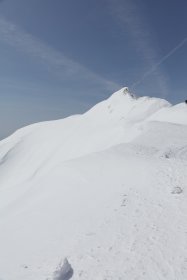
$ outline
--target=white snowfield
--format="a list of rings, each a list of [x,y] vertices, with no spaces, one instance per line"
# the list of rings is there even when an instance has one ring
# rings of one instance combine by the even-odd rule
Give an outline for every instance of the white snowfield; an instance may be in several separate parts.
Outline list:
[[[137,98],[128,92],[128,88],[123,88],[108,99],[98,104],[84,114],[69,117],[61,120],[34,124],[19,130],[6,139],[0,142],[0,280],[79,280],[187,280],[187,107],[185,103],[173,106],[164,99],[144,97]]]

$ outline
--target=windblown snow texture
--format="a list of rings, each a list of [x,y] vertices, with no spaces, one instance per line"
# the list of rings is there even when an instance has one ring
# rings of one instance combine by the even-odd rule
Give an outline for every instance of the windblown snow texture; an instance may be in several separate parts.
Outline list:
[[[128,279],[133,280],[182,280],[187,279],[187,109],[185,102],[174,106],[161,98],[137,97],[129,93],[127,88],[123,88],[84,114],[69,117],[61,120],[34,124],[18,130],[14,134],[0,142],[0,279],[5,280],[58,280],[80,279],[85,280],[105,279],[110,280]],[[66,260],[55,269],[62,259]]]

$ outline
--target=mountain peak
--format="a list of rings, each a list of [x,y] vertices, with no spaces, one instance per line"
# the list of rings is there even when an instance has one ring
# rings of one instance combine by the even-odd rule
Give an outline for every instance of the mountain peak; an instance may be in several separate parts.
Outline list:
[[[137,99],[136,95],[134,93],[130,92],[129,88],[128,87],[124,87],[119,90],[113,93],[110,98],[117,96],[127,96],[134,99]]]

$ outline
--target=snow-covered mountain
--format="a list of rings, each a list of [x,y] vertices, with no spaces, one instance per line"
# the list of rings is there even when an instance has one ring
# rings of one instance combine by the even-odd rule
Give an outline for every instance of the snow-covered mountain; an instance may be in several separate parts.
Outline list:
[[[165,280],[187,280],[187,105],[184,103],[173,106],[164,99],[144,97],[138,98],[128,92],[128,88],[123,88],[108,99],[98,104],[83,115],[72,116],[62,120],[39,123],[22,128],[9,137],[0,142],[0,280],[66,280],[70,279],[81,280]]]

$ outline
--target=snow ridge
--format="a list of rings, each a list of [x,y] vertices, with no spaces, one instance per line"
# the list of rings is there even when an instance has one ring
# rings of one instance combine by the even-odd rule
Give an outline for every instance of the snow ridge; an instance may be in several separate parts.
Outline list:
[[[183,103],[173,106],[163,98],[137,97],[125,87],[81,115],[72,116],[61,120],[34,124],[21,129],[0,143],[0,280],[21,280],[50,279],[67,280],[71,279],[90,280],[100,279],[115,280],[126,279],[159,280],[182,280],[187,279],[186,245],[187,209],[187,105]],[[65,261],[55,268],[61,259]]]

